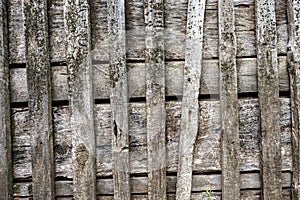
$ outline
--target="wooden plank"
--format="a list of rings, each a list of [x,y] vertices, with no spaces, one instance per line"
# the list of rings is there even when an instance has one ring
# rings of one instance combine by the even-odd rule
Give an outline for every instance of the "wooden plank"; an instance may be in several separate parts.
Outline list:
[[[171,60],[184,59],[186,21],[187,17],[187,0],[180,1],[172,0],[166,0],[164,4],[166,12],[165,21],[165,41],[166,59]],[[126,30],[127,52],[127,59],[132,60],[144,60],[145,37],[143,9],[143,2],[136,0],[127,0],[126,5]],[[237,44],[237,53],[238,57],[248,57],[256,55],[254,16],[255,17],[254,0],[239,0],[234,2],[236,12]],[[107,0],[95,0],[91,2],[91,13],[92,49],[93,59],[99,61],[108,61],[108,53],[109,49],[107,19]],[[25,63],[24,28],[24,20],[21,3],[21,0],[11,0],[9,10],[10,15],[9,19],[10,41],[10,55],[11,63]],[[64,41],[65,36],[62,23],[63,13],[63,0],[53,0],[49,2],[49,33],[50,39],[51,61],[56,62],[65,61],[65,54]],[[217,0],[207,1],[206,14],[204,25],[203,58],[209,59],[218,57],[218,45]],[[285,5],[285,1],[277,1],[276,6],[277,21],[278,27],[278,53],[282,54],[286,54],[287,38],[287,29]]]
[[[256,0],[257,46],[257,56],[258,78],[258,88],[261,123],[260,121],[261,129],[261,164],[262,170],[263,192],[263,199],[282,199],[281,192],[282,194],[281,183],[281,143],[280,139],[279,116],[279,85],[278,72],[277,49],[276,18],[275,15],[275,0]]]
[[[5,1],[0,1],[0,145],[0,176],[2,180],[0,187],[0,194],[1,198],[6,199],[12,199],[13,180],[12,161],[12,142],[10,118],[10,107],[9,78],[9,74],[8,41],[8,34],[7,27],[8,29],[7,18],[7,1],[3,0]]]
[[[193,193],[201,193],[208,189],[215,191],[220,191],[222,186],[221,174],[206,175],[200,174],[198,175],[193,175],[192,188]],[[251,191],[256,190],[260,193],[261,186],[260,175],[259,173],[248,173],[246,174],[241,174],[241,189]],[[147,193],[147,177],[132,177],[131,180],[132,182],[131,193],[137,195],[141,195]],[[113,185],[113,179],[97,179],[97,195],[106,196],[114,194]],[[56,194],[61,197],[65,197],[73,195],[73,181],[56,181]],[[31,184],[30,182],[24,182],[22,183],[16,183],[14,186],[14,195],[22,197],[30,196],[32,195]],[[167,176],[167,191],[169,194],[176,192],[176,183],[177,179],[176,176]],[[291,178],[292,174],[289,172],[283,172],[283,186],[287,188],[291,186]],[[240,193],[243,194],[243,192]]]
[[[238,111],[239,107],[238,102],[237,67],[236,61],[237,49],[234,5],[232,0],[227,1],[219,0],[218,8],[219,12],[219,59],[220,81],[220,100],[222,137],[221,135],[221,156],[222,178],[222,197],[226,199],[240,199],[240,167],[239,156],[240,152],[239,127],[238,121],[239,121]]]
[[[199,105],[198,100],[200,85],[200,80],[202,68],[203,30],[205,8],[206,0],[198,1],[188,0],[188,13],[186,39],[185,61],[183,87],[183,93],[181,117],[180,136],[179,145],[178,172],[176,196],[176,200],[187,200],[191,199],[192,178],[194,145],[196,140],[198,131]]]
[[[128,105],[129,101],[128,94],[128,90],[126,60],[126,53],[125,18],[125,4],[124,0],[108,0],[108,24],[110,44],[109,60],[110,64],[111,90],[110,101],[112,113],[111,124],[112,128],[112,132],[111,136],[112,140],[112,158],[113,166],[114,188],[114,199],[124,200],[125,199],[130,199],[130,180],[129,147],[128,117]]]
[[[300,172],[299,174],[300,166],[299,158],[300,154],[300,147],[299,143],[300,135],[300,90],[299,86],[300,82],[300,72],[299,68],[300,60],[299,58],[300,54],[300,49],[299,45],[300,41],[300,14],[299,16],[300,10],[300,0],[292,1],[287,1],[288,13],[289,32],[288,55],[287,60],[289,67],[290,80],[291,96],[292,123],[292,149],[293,155],[292,159],[293,165],[292,164],[293,174],[292,180],[293,186],[292,195],[292,199],[300,199]]]
[[[242,58],[237,60],[238,86],[238,93],[253,93],[257,92],[257,77],[256,58]],[[181,61],[165,62],[166,70],[166,96],[182,96],[183,90],[183,80],[184,62]],[[145,63],[127,63],[128,72],[128,95],[132,98],[141,97],[145,97],[146,92],[145,81]],[[219,91],[219,79],[218,60],[203,60],[200,89],[200,94],[217,94]],[[110,95],[110,87],[109,64],[95,64],[93,73],[94,95],[94,99],[108,99]],[[28,98],[27,84],[26,79],[26,68],[15,68],[10,70],[10,78],[11,102],[26,102]],[[52,100],[68,100],[68,86],[67,81],[68,75],[66,66],[56,66],[51,67],[52,91]],[[280,91],[289,91],[289,79],[286,60],[286,56],[281,56],[278,58],[279,70]]]
[[[93,100],[92,69],[91,46],[90,15],[90,8],[87,0],[67,0],[65,3],[64,12],[65,20],[67,52],[67,62],[69,78],[69,96],[71,117],[72,147],[73,172],[74,188],[74,198],[79,200],[96,199],[96,165],[95,160],[96,156],[94,124]]]
[[[48,28],[47,2],[40,0],[39,1],[32,0],[24,2],[25,15],[26,21],[25,34],[27,74],[29,115],[30,125],[31,145],[32,165],[33,197],[36,199],[54,199],[54,171],[53,146],[52,116],[51,103],[50,63],[49,53]]]
[[[146,96],[147,118],[147,132],[148,174],[148,192],[149,200],[155,200],[157,199],[166,200],[166,158],[165,135],[165,123],[166,119],[165,102],[165,67],[164,44],[164,4],[163,0],[154,1],[150,0],[144,0],[145,32],[146,30],[145,43],[145,58],[146,80]]]

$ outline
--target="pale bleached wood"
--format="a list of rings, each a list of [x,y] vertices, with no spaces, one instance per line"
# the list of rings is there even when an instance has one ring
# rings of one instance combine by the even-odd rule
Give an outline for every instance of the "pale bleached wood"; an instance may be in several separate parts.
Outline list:
[[[238,99],[237,65],[236,62],[237,49],[236,34],[234,5],[233,0],[223,1],[224,0],[219,0],[218,5],[218,9],[219,13],[218,17],[219,21],[219,57],[220,83],[220,98],[221,120],[221,156],[222,178],[222,197],[225,199],[240,200],[240,160],[239,156],[240,152],[239,126],[238,121],[239,118],[238,113],[239,110]]]
[[[166,119],[165,102],[165,75],[164,34],[164,0],[159,0],[155,1],[151,0],[144,0],[145,34],[145,63],[146,85],[146,96],[147,118],[147,153],[148,157],[147,161],[148,173],[148,192],[149,200],[166,200],[166,157],[165,134],[165,123]]]
[[[50,70],[48,27],[47,2],[40,0],[29,0],[24,2],[25,22],[26,22],[25,33],[26,56],[28,95],[29,115],[31,143],[32,167],[33,197],[36,199],[40,199],[51,200],[55,198],[54,189],[54,170],[53,147],[52,113],[51,106],[51,93]]]
[[[8,42],[8,34],[7,27],[8,29],[7,14],[7,0],[2,0],[0,3],[0,156],[0,175],[1,179],[0,190],[0,197],[4,199],[12,199],[13,185],[12,156],[12,144],[10,112],[10,100],[9,83],[10,85],[9,76],[9,64],[8,49],[9,51]]]
[[[289,67],[290,80],[291,96],[291,101],[292,123],[292,146],[293,156],[292,160],[293,164],[292,166],[293,172],[292,182],[293,186],[292,195],[292,199],[300,199],[300,174],[299,172],[300,168],[299,155],[300,147],[299,143],[300,137],[300,90],[299,86],[300,82],[300,72],[299,68],[300,60],[299,55],[300,57],[300,46],[299,48],[300,40],[300,0],[291,1],[293,0],[287,1],[288,11],[289,36],[288,48],[289,48],[287,60]]]
[[[183,88],[183,96],[181,108],[181,122],[180,131],[178,167],[178,172],[176,196],[176,200],[187,200],[191,199],[192,178],[194,146],[196,141],[198,131],[199,105],[198,99],[200,88],[200,80],[202,68],[203,30],[205,8],[206,0],[200,1],[189,0],[188,5],[186,41],[185,60]]]
[[[64,7],[65,25],[66,36],[67,56],[68,76],[70,109],[71,115],[72,147],[73,172],[74,188],[74,196],[75,200],[81,200],[96,199],[96,162],[95,164],[96,157],[95,136],[94,127],[93,96],[92,73],[91,42],[90,19],[90,6],[87,0],[67,0]]]
[[[125,0],[108,0],[108,22],[110,50],[109,53],[111,90],[110,101],[112,113],[111,122],[112,132],[111,136],[112,140],[112,157],[113,167],[114,189],[114,199],[119,200],[130,199],[130,177],[129,150],[128,113],[128,84],[127,79],[126,56],[126,52],[125,17]]]
[[[276,28],[275,5],[275,0],[256,0],[256,7],[257,55],[258,81],[258,89],[260,112],[261,139],[260,143],[261,153],[261,169],[263,186],[263,199],[282,199],[281,172],[281,143],[279,121],[279,85],[277,53],[277,37]]]

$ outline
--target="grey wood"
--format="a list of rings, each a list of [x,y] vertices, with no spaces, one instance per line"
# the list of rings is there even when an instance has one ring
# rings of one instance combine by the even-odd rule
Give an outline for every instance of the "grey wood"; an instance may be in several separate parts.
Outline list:
[[[0,175],[2,182],[0,186],[0,197],[4,199],[12,199],[13,187],[13,182],[12,159],[12,144],[10,112],[10,102],[9,83],[10,85],[9,76],[9,63],[8,49],[9,51],[8,42],[8,37],[7,6],[7,2],[8,1],[4,0],[0,2],[0,145]]]
[[[191,199],[192,179],[193,161],[194,145],[196,141],[198,131],[199,105],[198,99],[200,88],[200,80],[202,68],[203,38],[203,29],[206,0],[198,1],[189,0],[188,5],[186,41],[185,60],[183,87],[183,96],[181,108],[181,119],[180,132],[179,149],[177,186],[176,195],[176,200],[187,200]]]
[[[111,122],[112,132],[111,130],[112,146],[112,158],[113,166],[114,188],[114,199],[124,200],[125,199],[130,199],[130,178],[129,149],[128,110],[128,101],[129,103],[128,92],[127,72],[126,63],[126,49],[125,42],[126,44],[125,25],[125,4],[124,0],[108,0],[108,24],[110,44],[109,58],[110,66],[110,75],[111,89],[110,102],[112,113]]]
[[[95,143],[94,120],[94,109],[92,75],[91,39],[90,20],[90,8],[89,1],[85,0],[66,0],[64,9],[66,38],[68,75],[69,92],[70,112],[71,114],[70,123],[72,135],[72,152],[73,168],[74,196],[75,200],[81,200],[96,199],[96,150]]]
[[[291,96],[291,101],[292,123],[292,131],[291,129],[292,134],[293,164],[293,175],[292,179],[293,185],[292,195],[292,199],[300,199],[300,172],[299,174],[300,166],[299,158],[300,154],[300,148],[299,144],[300,136],[300,90],[299,86],[300,82],[300,77],[299,79],[300,73],[299,67],[300,61],[299,57],[300,55],[300,49],[299,45],[300,39],[300,32],[299,28],[300,18],[299,11],[300,13],[300,1],[291,1],[287,1],[288,11],[289,36],[288,47],[289,50],[287,60],[289,67],[290,80]]]
[[[30,0],[24,2],[25,22],[26,22],[25,35],[26,56],[28,95],[30,130],[31,142],[32,174],[32,182],[33,198],[38,199],[55,199],[54,188],[54,170],[53,145],[52,113],[51,106],[51,89],[49,48],[48,27],[47,2],[40,0]]]
[[[146,85],[146,97],[147,119],[147,153],[148,157],[147,161],[148,173],[148,192],[149,200],[166,200],[166,168],[165,123],[166,119],[165,102],[165,70],[164,39],[164,1],[162,0],[155,1],[151,0],[144,0],[145,34],[145,63]]]
[[[277,51],[277,38],[276,27],[275,4],[275,0],[256,0],[257,48],[258,87],[259,103],[260,107],[261,145],[260,144],[261,152],[261,161],[263,189],[263,199],[282,199],[281,172],[281,143],[279,123],[279,85]]]
[[[233,0],[224,1],[220,0],[218,2],[219,39],[219,57],[220,83],[220,98],[221,120],[221,126],[222,130],[221,134],[221,158],[222,180],[222,197],[225,199],[240,200],[240,159],[238,155],[240,154],[239,121],[238,111],[239,107],[238,102],[238,92],[237,69],[237,65],[236,61],[237,51],[236,30],[235,25],[235,13]]]

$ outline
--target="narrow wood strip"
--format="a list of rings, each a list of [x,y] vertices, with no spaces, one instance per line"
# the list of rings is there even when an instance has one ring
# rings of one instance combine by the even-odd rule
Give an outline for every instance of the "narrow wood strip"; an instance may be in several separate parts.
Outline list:
[[[108,24],[110,45],[109,58],[110,63],[111,93],[110,98],[112,113],[112,155],[113,168],[114,186],[114,199],[122,200],[125,199],[130,199],[130,181],[129,146],[128,123],[128,87],[126,61],[126,53],[125,16],[125,4],[124,0],[108,0]]]
[[[30,125],[32,166],[33,195],[34,199],[54,199],[54,168],[53,145],[52,115],[51,104],[51,93],[50,70],[48,27],[47,6],[47,2],[43,0],[29,0],[24,2],[24,9],[26,22],[25,33],[25,41],[26,47],[28,98]]]
[[[239,112],[237,81],[237,66],[236,62],[237,48],[235,23],[234,0],[223,1],[225,0],[219,0],[218,4],[219,22],[219,51],[220,89],[221,124],[222,129],[221,142],[221,157],[222,179],[222,197],[225,199],[240,200],[240,166],[239,157],[240,153],[239,126],[238,122],[239,120],[238,110]]]
[[[179,150],[178,173],[176,196],[176,200],[191,200],[192,180],[193,160],[194,146],[198,131],[198,126],[199,106],[198,99],[200,88],[200,80],[202,68],[203,33],[205,6],[205,0],[198,1],[190,0],[188,2],[188,11],[186,40],[185,61],[183,87],[183,97],[181,109],[181,120],[180,133]]]
[[[148,190],[149,200],[166,200],[166,169],[165,124],[166,117],[165,104],[165,71],[164,40],[164,4],[163,0],[159,0],[155,1],[151,0],[144,0],[145,31],[146,31],[145,42],[146,47],[145,52],[146,83],[146,96],[147,118],[147,128],[148,178]]]
[[[276,16],[275,18],[275,0],[256,0],[256,15],[257,49],[258,84],[259,102],[260,110],[261,142],[260,140],[262,176],[263,188],[263,199],[282,199],[281,194],[282,189],[281,186],[281,143],[279,123],[279,83],[278,72],[277,49]]]
[[[73,175],[74,183],[74,198],[77,200],[85,200],[96,199],[96,181],[95,158],[96,156],[95,143],[93,103],[92,72],[91,45],[91,40],[90,21],[89,17],[90,11],[88,0],[67,0],[65,3],[65,24],[66,32],[67,54],[68,77],[71,118],[72,144]]]
[[[4,199],[12,199],[13,191],[13,182],[12,159],[12,149],[10,115],[10,107],[9,78],[9,74],[8,51],[8,40],[7,9],[7,2],[8,1],[4,0],[0,2],[0,145],[0,175],[1,179],[0,190],[0,197]]]
[[[300,148],[299,144],[300,136],[300,79],[300,68],[299,70],[300,62],[300,45],[299,47],[300,41],[300,0],[288,0],[287,4],[288,12],[288,20],[289,28],[288,26],[289,31],[288,52],[287,61],[289,66],[291,97],[292,124],[292,143],[293,159],[292,157],[293,165],[293,170],[292,183],[293,187],[292,194],[292,199],[300,199],[300,153]]]

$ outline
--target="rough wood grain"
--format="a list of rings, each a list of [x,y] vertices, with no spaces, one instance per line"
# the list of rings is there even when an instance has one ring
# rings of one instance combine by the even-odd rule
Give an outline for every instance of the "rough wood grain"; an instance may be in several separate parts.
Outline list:
[[[96,176],[96,152],[95,143],[93,99],[92,74],[91,40],[90,19],[90,6],[87,0],[67,0],[65,3],[64,12],[65,20],[67,52],[67,58],[69,91],[70,109],[71,115],[72,149],[74,192],[74,198],[80,200],[96,199],[96,188],[95,184]]]
[[[25,23],[26,21],[25,34],[26,56],[27,73],[28,97],[30,127],[31,145],[32,165],[33,197],[36,199],[54,199],[54,170],[53,147],[52,115],[51,104],[51,93],[50,70],[48,27],[47,2],[42,0],[36,1],[34,0],[24,1]]]
[[[209,189],[213,190],[212,197],[215,195],[215,191],[220,191],[222,186],[221,174],[207,175],[200,174],[198,175],[193,175],[193,185],[192,189],[193,193],[191,199],[193,199],[193,194],[203,195],[204,191],[209,188]],[[248,197],[249,199],[251,193],[253,198],[256,194],[260,196],[260,190],[261,186],[260,177],[259,173],[248,173],[246,174],[241,174],[241,190],[242,188],[241,195],[242,199],[248,199],[245,198],[246,190],[251,191]],[[145,195],[147,192],[147,177],[132,177],[131,179],[132,183],[131,192],[135,195]],[[106,196],[114,194],[113,185],[113,179],[97,179],[97,195]],[[57,196],[62,197],[67,197],[73,195],[73,185],[72,181],[56,181],[56,192]],[[16,183],[14,186],[14,196],[27,197],[32,195],[31,183]],[[176,182],[176,176],[166,176],[167,184],[167,189],[168,195],[172,194],[175,200]],[[283,172],[283,187],[290,187],[291,183],[291,178],[292,174],[289,172]],[[216,192],[218,196],[222,193]],[[253,193],[255,189],[257,192]],[[284,193],[289,193],[285,191]],[[134,199],[134,197],[131,198]]]
[[[129,104],[126,59],[126,49],[125,42],[126,44],[125,27],[125,4],[124,0],[108,0],[108,22],[110,50],[109,54],[111,85],[111,90],[110,101],[112,113],[111,123],[112,129],[111,135],[112,141],[112,155],[113,167],[114,189],[114,199],[119,200],[130,199],[130,184],[129,143],[128,120],[128,102]]]
[[[300,90],[299,86],[300,82],[300,72],[299,68],[300,60],[299,58],[300,54],[300,46],[299,48],[300,40],[300,14],[299,16],[300,10],[300,1],[293,1],[289,0],[287,4],[288,8],[289,37],[288,48],[289,49],[288,54],[287,60],[289,67],[290,80],[291,94],[291,101],[292,123],[292,146],[293,156],[292,160],[293,164],[293,169],[292,186],[293,184],[292,197],[294,199],[300,199],[300,172],[299,174],[300,166],[299,158],[300,154],[300,147],[299,143],[300,135]]]
[[[253,93],[257,92],[257,77],[256,58],[243,58],[237,60],[238,86],[238,93]],[[145,63],[127,63],[128,75],[128,95],[130,98],[145,97],[146,90],[145,81]],[[203,60],[200,89],[200,94],[217,94],[219,91],[219,79],[218,60]],[[179,61],[177,62],[166,62],[166,96],[182,96],[183,90],[183,80],[184,62]],[[109,64],[94,64],[93,77],[93,82],[94,86],[93,90],[95,99],[108,99],[110,95],[110,87]],[[26,102],[28,98],[27,84],[26,79],[26,68],[15,68],[10,70],[10,78],[11,102]],[[68,86],[67,81],[68,75],[66,66],[56,66],[51,67],[52,89],[52,100],[68,100]],[[286,60],[286,56],[281,56],[278,58],[279,70],[279,85],[280,91],[289,91],[289,79]]]
[[[7,27],[8,29],[7,14],[7,0],[2,0],[4,1],[0,1],[0,145],[0,175],[2,182],[0,186],[0,197],[4,199],[12,199],[13,178],[12,163],[12,142],[10,118],[10,102],[9,83],[10,85],[9,76],[9,64],[8,49],[9,51],[8,42],[8,34]]]
[[[165,41],[166,59],[170,60],[177,59],[184,59],[186,21],[187,17],[187,0],[178,1],[176,0],[166,0],[164,3],[165,11]],[[144,60],[145,56],[144,52],[145,46],[145,28],[143,12],[143,2],[139,0],[130,0],[126,2],[126,30],[127,60]],[[254,1],[242,0],[234,1],[237,32],[237,57],[256,56],[254,16],[255,14],[254,5]],[[108,61],[108,44],[107,9],[107,0],[95,0],[91,2],[91,9],[92,53],[94,61]],[[21,0],[11,0],[9,9],[10,51],[10,57],[11,63],[25,63],[24,26],[24,18],[22,14]],[[53,62],[58,62],[65,61],[65,55],[66,53],[64,48],[65,38],[62,21],[63,15],[63,2],[60,0],[53,0],[49,2],[49,27],[51,60]],[[218,57],[218,53],[217,0],[207,1],[206,14],[204,25],[203,57],[207,59]],[[286,5],[286,1],[276,1],[276,10],[278,31],[278,53],[282,54],[286,53],[287,38]]]
[[[201,1],[188,0],[188,6],[186,40],[185,61],[183,87],[183,99],[182,99],[180,135],[179,145],[178,172],[176,196],[176,200],[187,200],[191,199],[192,176],[194,145],[196,141],[198,131],[199,105],[198,100],[200,85],[200,80],[202,68],[203,31],[205,4],[205,0]]]
[[[263,190],[263,199],[282,199],[281,192],[282,194],[281,177],[281,148],[279,120],[279,83],[278,74],[277,47],[276,21],[275,12],[275,0],[256,0],[257,46],[257,57],[258,79],[258,90],[260,111],[261,139],[261,159]]]
[[[238,100],[237,71],[236,56],[237,48],[236,35],[234,5],[232,0],[225,1],[223,0],[219,0],[218,7],[219,16],[218,14],[219,30],[219,57],[220,83],[220,98],[221,120],[221,126],[222,130],[221,134],[221,156],[222,178],[222,198],[236,200],[240,199],[240,167],[239,156],[240,152],[238,116],[238,107],[239,109]]]
[[[166,200],[166,158],[165,135],[165,123],[166,119],[165,102],[165,75],[164,34],[164,0],[159,0],[155,1],[151,0],[144,0],[145,31],[145,63],[146,85],[146,96],[147,118],[147,150],[148,160],[147,158],[148,166],[148,192],[149,200]]]

